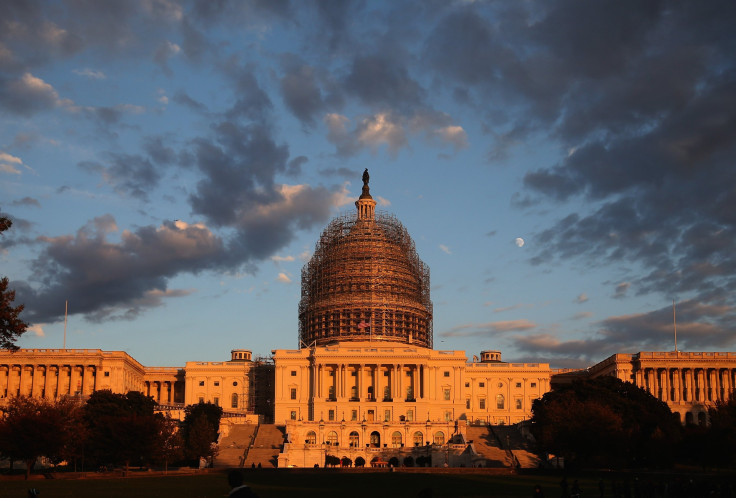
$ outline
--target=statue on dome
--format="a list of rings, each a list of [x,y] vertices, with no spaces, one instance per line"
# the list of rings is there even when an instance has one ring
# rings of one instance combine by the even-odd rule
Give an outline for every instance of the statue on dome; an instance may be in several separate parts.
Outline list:
[[[370,182],[369,181],[370,177],[368,171],[368,170],[366,167],[362,176],[362,180],[365,186],[366,185]]]

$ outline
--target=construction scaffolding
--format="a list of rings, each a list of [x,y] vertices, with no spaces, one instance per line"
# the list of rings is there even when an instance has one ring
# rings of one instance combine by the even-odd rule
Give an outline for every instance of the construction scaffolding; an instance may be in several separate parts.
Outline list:
[[[327,344],[334,341],[370,341],[389,340],[432,348],[432,310],[429,269],[418,257],[413,241],[404,227],[392,214],[377,213],[369,218],[347,214],[332,220],[321,235],[311,259],[302,269],[301,280],[299,347]]]

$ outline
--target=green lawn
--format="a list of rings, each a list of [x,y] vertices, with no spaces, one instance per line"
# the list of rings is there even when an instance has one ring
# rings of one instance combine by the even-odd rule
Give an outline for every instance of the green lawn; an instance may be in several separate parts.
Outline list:
[[[343,472],[338,469],[299,470],[295,469],[265,469],[255,471],[245,470],[245,479],[262,498],[296,497],[351,498],[415,497],[421,489],[430,488],[434,497],[531,497],[535,483],[541,484],[548,497],[559,496],[559,476],[527,476],[476,474],[380,472]],[[0,479],[0,498],[13,497],[24,498],[28,488],[35,488],[41,491],[40,498],[129,497],[137,498],[160,497],[193,497],[202,498],[227,496],[228,489],[225,473],[212,473],[200,475],[67,480],[63,479],[35,479],[27,481],[15,479]],[[581,479],[581,484],[588,497],[598,491],[595,482]]]

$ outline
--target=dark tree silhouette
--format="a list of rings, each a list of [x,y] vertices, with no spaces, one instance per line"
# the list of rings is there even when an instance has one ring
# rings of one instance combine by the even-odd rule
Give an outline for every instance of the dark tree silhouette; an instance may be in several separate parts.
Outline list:
[[[135,391],[124,394],[115,394],[108,390],[99,390],[91,395],[84,409],[84,416],[88,430],[86,452],[97,464],[124,464],[126,469],[132,464],[142,464],[152,459],[158,443],[159,428],[162,417],[153,413],[156,404],[153,399]]]
[[[532,431],[541,449],[565,458],[566,466],[598,466],[619,467],[628,466],[639,467],[646,466],[663,467],[673,464],[674,449],[681,436],[681,426],[666,404],[640,388],[612,377],[575,382],[547,393],[533,403]]]
[[[28,478],[37,458],[44,456],[52,458],[58,456],[64,445],[64,423],[62,411],[55,405],[43,399],[21,396],[17,396],[10,399],[4,409],[4,413],[0,421],[0,453],[11,460],[22,460],[26,466],[26,480]]]
[[[28,324],[19,318],[20,313],[24,310],[24,305],[12,306],[15,299],[15,290],[8,290],[9,282],[6,276],[0,279],[0,349],[18,350],[18,346],[15,343],[20,336],[27,330]],[[0,234],[9,229],[12,225],[12,221],[8,218],[4,216],[0,218]]]
[[[188,458],[199,460],[199,458],[216,456],[216,444],[218,437],[219,424],[223,412],[222,408],[211,403],[200,402],[194,405],[190,405],[185,408],[185,417],[181,427],[182,429],[182,436],[185,442],[185,451]]]

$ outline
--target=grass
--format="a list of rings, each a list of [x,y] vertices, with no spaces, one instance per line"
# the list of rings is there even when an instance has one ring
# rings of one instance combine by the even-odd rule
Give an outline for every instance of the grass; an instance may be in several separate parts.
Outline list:
[[[336,469],[266,469],[253,471],[245,469],[245,481],[263,498],[298,497],[343,498],[416,497],[422,489],[432,489],[432,498],[443,497],[463,498],[482,497],[530,497],[535,485],[540,484],[548,496],[558,496],[560,475],[496,475],[484,473],[420,473],[377,471],[347,472]],[[39,489],[41,498],[130,497],[141,498],[174,496],[178,497],[207,498],[227,496],[228,490],[225,473],[214,472],[198,475],[73,479],[34,479],[27,481],[15,478],[0,479],[0,498],[25,497],[29,488]],[[581,485],[589,496],[597,492],[597,481],[581,479]]]

